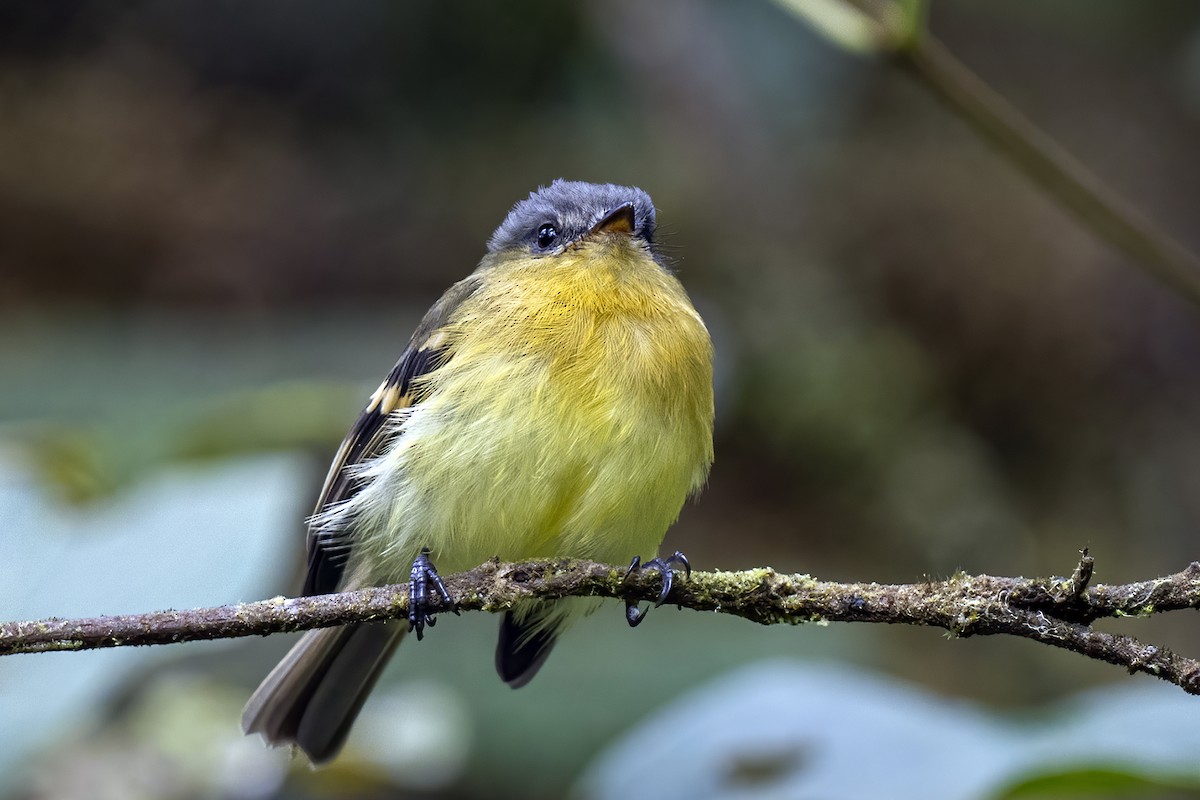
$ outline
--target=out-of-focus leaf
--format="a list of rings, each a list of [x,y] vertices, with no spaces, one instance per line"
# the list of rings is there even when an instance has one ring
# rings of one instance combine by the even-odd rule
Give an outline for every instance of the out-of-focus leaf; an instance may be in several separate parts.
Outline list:
[[[136,430],[127,422],[88,425],[59,421],[14,425],[11,438],[38,479],[60,500],[73,504],[93,503],[179,462],[214,459],[257,453],[309,449],[330,450],[340,440],[364,394],[359,385],[323,382],[284,382],[253,390],[239,391],[204,399],[157,417],[147,417]]]
[[[724,798],[835,797],[939,798],[943,800],[1080,795],[1099,797],[1147,796],[1143,789],[1194,790],[1185,796],[1200,796],[1200,728],[1194,724],[1197,701],[1170,687],[1143,682],[1088,692],[1060,705],[1040,721],[1020,724],[967,703],[953,701],[851,668],[775,661],[742,668],[678,698],[603,752],[581,779],[581,796],[597,799],[653,797],[657,800]],[[688,764],[651,789],[644,778],[664,764]]]
[[[1100,766],[1095,767],[1052,772],[1023,779],[996,796],[997,800],[1039,800],[1051,798],[1124,798],[1142,800],[1150,798],[1192,798],[1200,796],[1200,781],[1195,774],[1173,776],[1167,773],[1148,774],[1134,770]]]
[[[24,444],[25,456],[35,476],[59,499],[73,505],[79,505],[113,494],[123,483],[121,472],[113,462],[111,445],[100,430],[70,423],[53,426],[40,427],[17,440]]]
[[[80,616],[214,605],[260,598],[280,586],[291,565],[289,554],[299,552],[299,527],[309,475],[297,458],[275,456],[232,461],[213,466],[165,469],[123,495],[91,505],[85,515],[53,501],[12,458],[0,458],[0,552],[0,618],[8,620]],[[82,653],[59,653],[6,657],[0,662],[0,784],[20,778],[18,765],[47,742],[92,724],[113,692],[139,670],[186,653],[215,652],[232,647],[229,642],[208,642],[176,647],[128,648]]]
[[[212,400],[179,425],[167,447],[171,458],[215,458],[254,452],[330,446],[341,439],[349,425],[347,410],[366,403],[359,386],[313,382],[288,382],[254,390],[232,394]]]

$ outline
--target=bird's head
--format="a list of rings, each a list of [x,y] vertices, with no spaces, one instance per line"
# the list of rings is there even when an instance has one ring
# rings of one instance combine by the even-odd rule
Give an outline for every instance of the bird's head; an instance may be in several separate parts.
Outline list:
[[[554,257],[576,248],[597,244],[605,244],[637,251],[659,261],[653,246],[655,227],[655,209],[648,194],[637,187],[559,180],[530,194],[529,198],[517,203],[489,240],[488,253],[495,254],[518,252],[536,257]]]

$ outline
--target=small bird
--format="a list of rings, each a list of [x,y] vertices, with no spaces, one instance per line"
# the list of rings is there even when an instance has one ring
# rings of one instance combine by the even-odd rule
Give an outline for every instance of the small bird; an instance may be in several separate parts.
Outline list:
[[[638,188],[557,180],[516,204],[492,236],[477,270],[450,288],[425,315],[401,357],[373,394],[337,452],[308,525],[305,596],[410,581],[408,627],[399,621],[361,623],[308,632],[265,679],[244,707],[242,729],[263,734],[270,745],[294,744],[316,765],[336,756],[367,696],[402,637],[435,623],[426,610],[430,590],[453,605],[434,563],[449,573],[469,569],[491,559],[579,558],[621,564],[634,555],[630,570],[652,567],[662,575],[661,605],[670,591],[674,565],[691,568],[681,553],[641,564],[639,553],[655,553],[686,498],[702,487],[713,459],[712,345],[705,324],[655,246],[656,213],[649,196]],[[498,674],[515,689],[536,675],[566,624],[596,608],[594,599],[530,602],[503,615],[495,659]],[[628,602],[627,621],[635,627],[645,613]]]

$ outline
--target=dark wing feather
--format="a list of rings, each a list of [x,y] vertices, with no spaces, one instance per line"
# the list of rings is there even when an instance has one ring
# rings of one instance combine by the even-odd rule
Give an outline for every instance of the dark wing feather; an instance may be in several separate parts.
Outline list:
[[[392,428],[386,423],[394,411],[415,405],[424,399],[419,388],[413,386],[415,380],[444,363],[449,356],[442,329],[456,308],[481,286],[481,279],[475,274],[452,286],[426,314],[399,360],[377,390],[344,439],[332,463],[314,511],[314,515],[353,496],[362,487],[349,468],[380,454],[391,438]],[[338,590],[353,547],[353,531],[321,529],[310,525],[307,540],[308,565],[303,595],[327,594]]]

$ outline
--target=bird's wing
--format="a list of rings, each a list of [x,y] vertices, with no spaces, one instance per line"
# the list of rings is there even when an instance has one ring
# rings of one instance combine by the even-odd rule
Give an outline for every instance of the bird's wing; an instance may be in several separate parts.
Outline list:
[[[314,511],[314,517],[355,495],[364,486],[352,473],[351,467],[379,455],[396,433],[387,420],[395,411],[416,405],[424,399],[424,390],[412,385],[416,379],[444,363],[448,358],[443,327],[456,308],[481,286],[481,278],[473,275],[453,285],[424,317],[403,354],[372,396],[369,404],[357,419],[339,448],[329,470]],[[324,594],[337,591],[354,543],[351,530],[331,530],[318,525],[310,525],[307,538],[308,567],[303,591],[304,595]]]

